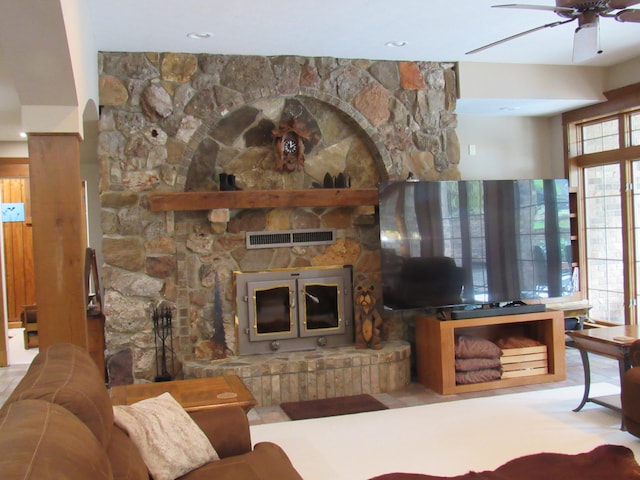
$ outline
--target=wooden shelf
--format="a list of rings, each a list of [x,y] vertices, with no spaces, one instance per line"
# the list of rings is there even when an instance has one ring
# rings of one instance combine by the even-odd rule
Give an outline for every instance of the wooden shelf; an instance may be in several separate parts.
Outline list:
[[[549,311],[544,312],[455,320],[443,320],[430,316],[419,315],[415,317],[416,363],[419,383],[441,394],[462,393],[564,380],[566,376],[564,333],[564,320],[563,311]],[[548,373],[536,375],[510,378],[503,378],[499,380],[460,385],[455,384],[455,339],[456,335],[473,335],[493,340],[499,336],[516,335],[523,335],[537,340],[547,347],[548,355]]]
[[[345,206],[378,205],[378,190],[374,188],[346,188],[344,189],[309,189],[287,190],[250,190],[228,191],[214,191],[151,193],[149,198],[152,211],[173,211],[204,210],[224,208],[240,209],[290,207],[322,207]]]

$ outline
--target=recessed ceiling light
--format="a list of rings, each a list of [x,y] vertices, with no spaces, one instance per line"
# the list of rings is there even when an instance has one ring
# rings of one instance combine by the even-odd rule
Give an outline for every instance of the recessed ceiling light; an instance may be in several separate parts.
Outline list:
[[[20,132],[19,135],[22,138],[27,138],[27,134],[24,132]]]
[[[397,40],[395,41],[389,41],[385,43],[386,46],[391,47],[403,47],[407,45],[407,41]]]
[[[187,37],[191,39],[195,39],[199,40],[211,38],[213,34],[209,32],[191,32],[187,34]]]

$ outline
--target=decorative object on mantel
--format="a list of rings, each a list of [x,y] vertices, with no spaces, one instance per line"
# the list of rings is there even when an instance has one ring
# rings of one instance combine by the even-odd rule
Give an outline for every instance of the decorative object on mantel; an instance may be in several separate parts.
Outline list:
[[[323,188],[334,188],[334,179],[329,172],[327,172],[324,177],[323,182]]]
[[[236,179],[235,175],[231,174],[223,173],[219,173],[219,191],[236,191],[241,189],[235,183]]]
[[[157,374],[155,378],[155,382],[170,381],[174,370],[173,359],[172,321],[172,310],[168,307],[154,308],[152,316],[154,331],[154,339],[156,358],[156,370]],[[167,356],[170,356],[171,368],[170,374],[168,368]]]
[[[290,172],[302,169],[305,160],[304,153],[305,149],[303,139],[309,139],[309,132],[303,129],[303,125],[296,121],[295,117],[291,117],[289,121],[285,122],[281,122],[278,128],[273,130],[274,143],[276,158],[276,170]]]
[[[378,350],[382,348],[380,336],[383,322],[379,313],[376,309],[377,298],[374,295],[375,286],[369,279],[363,278],[356,284],[354,299],[355,306],[354,310],[355,328],[355,337],[356,348],[360,349],[369,348]]]
[[[350,188],[351,184],[350,177],[347,177],[344,173],[340,172],[336,177],[332,176],[328,171],[324,176],[322,185],[317,182],[313,182],[312,185],[315,188],[325,188],[329,189],[338,188]]]

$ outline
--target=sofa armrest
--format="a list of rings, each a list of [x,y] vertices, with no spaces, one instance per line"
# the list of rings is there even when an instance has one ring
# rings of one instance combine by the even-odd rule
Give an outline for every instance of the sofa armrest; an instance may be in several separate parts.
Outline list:
[[[193,419],[203,431],[221,458],[225,458],[250,452],[252,448],[248,418],[242,407],[230,406],[216,408],[192,412],[189,413]]]
[[[640,340],[635,340],[629,348],[629,359],[632,367],[636,367],[640,366]]]

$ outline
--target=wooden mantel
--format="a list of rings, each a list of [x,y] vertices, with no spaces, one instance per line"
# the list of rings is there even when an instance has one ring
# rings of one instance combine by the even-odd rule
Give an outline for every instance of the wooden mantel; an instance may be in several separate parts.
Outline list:
[[[378,190],[373,188],[320,189],[276,190],[205,191],[189,192],[154,192],[149,195],[151,211],[176,211],[220,209],[225,208],[240,209],[290,207],[323,207],[373,205],[378,205]]]

